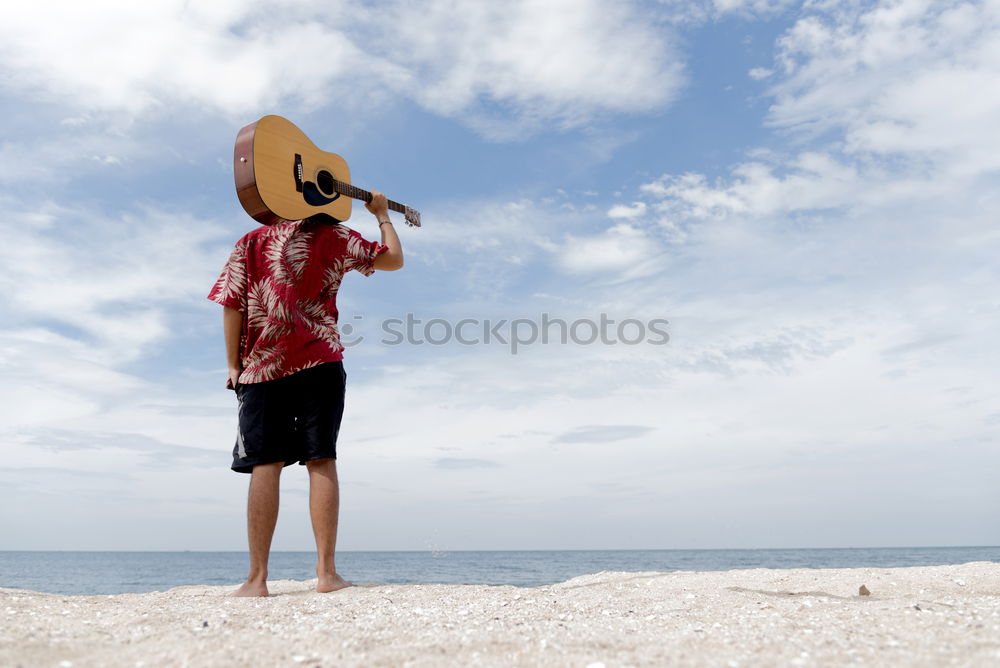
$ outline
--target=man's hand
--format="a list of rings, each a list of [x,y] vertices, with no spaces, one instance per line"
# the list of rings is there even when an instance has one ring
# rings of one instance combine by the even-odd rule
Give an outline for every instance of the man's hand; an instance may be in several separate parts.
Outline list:
[[[371,202],[366,202],[365,206],[369,212],[375,215],[379,221],[388,220],[389,217],[387,200],[384,194],[373,189],[371,192],[373,196]]]
[[[235,390],[238,383],[239,377],[243,370],[239,368],[230,368],[228,372],[228,376],[226,384],[226,388],[231,390]]]

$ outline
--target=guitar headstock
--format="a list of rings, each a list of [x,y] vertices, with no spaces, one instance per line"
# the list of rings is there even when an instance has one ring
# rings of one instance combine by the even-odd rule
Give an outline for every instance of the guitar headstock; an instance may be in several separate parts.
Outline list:
[[[420,212],[409,207],[405,207],[404,215],[405,217],[405,222],[412,227],[421,227]]]

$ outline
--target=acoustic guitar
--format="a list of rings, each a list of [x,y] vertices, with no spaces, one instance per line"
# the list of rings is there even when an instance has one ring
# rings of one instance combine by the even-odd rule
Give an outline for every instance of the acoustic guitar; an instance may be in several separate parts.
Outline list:
[[[346,162],[341,156],[318,149],[299,128],[286,119],[275,115],[268,115],[241,129],[237,136],[234,153],[234,178],[238,197],[243,207],[251,217],[266,225],[303,219],[323,212],[341,223],[351,216],[352,198],[370,203],[373,194],[350,184],[350,172]],[[406,223],[414,228],[421,225],[419,212],[389,199],[388,209],[404,214]]]

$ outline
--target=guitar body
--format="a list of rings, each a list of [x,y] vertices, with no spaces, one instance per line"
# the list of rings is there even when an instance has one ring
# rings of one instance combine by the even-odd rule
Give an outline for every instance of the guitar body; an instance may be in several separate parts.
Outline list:
[[[234,173],[237,195],[243,207],[251,217],[266,225],[302,219],[323,212],[342,223],[351,217],[352,198],[337,192],[335,183],[350,184],[350,172],[346,162],[341,156],[318,149],[297,126],[280,116],[268,115],[238,131],[234,154]]]

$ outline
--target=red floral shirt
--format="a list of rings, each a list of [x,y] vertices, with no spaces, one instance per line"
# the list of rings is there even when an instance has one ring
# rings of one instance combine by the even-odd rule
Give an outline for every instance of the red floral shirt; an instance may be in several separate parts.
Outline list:
[[[353,268],[369,277],[374,271],[375,256],[389,249],[384,244],[367,240],[354,230],[339,224],[301,221],[290,221],[256,228],[237,242],[219,278],[208,295],[208,299],[243,312],[244,317],[240,341],[240,356],[243,367],[239,383],[255,383],[276,379],[326,362],[342,360],[344,348],[340,341],[336,296],[344,274]]]

